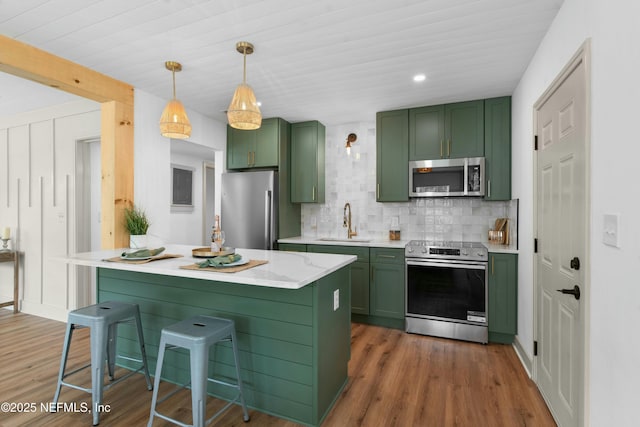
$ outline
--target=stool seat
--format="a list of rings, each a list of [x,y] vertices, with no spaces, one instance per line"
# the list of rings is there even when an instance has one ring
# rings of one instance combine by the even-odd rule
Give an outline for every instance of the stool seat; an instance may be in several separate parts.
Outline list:
[[[219,416],[234,403],[239,402],[242,406],[244,422],[250,421],[244,398],[240,373],[239,356],[236,340],[235,325],[233,320],[210,316],[198,315],[171,325],[162,329],[154,383],[154,388],[148,427],[152,427],[154,417],[158,417],[176,424],[187,427],[203,427]],[[158,400],[159,389],[165,350],[171,350],[177,348],[189,349],[190,357],[192,409],[193,424],[188,425],[160,413],[156,410],[156,406],[180,390],[179,388]],[[234,358],[237,380],[235,384],[216,379],[209,378],[208,371],[210,346],[222,341],[231,341]],[[238,395],[209,419],[205,421],[207,393],[207,381],[238,389]]]
[[[56,390],[53,401],[55,409],[63,385],[72,388],[91,393],[92,403],[93,425],[97,425],[99,421],[100,409],[102,402],[103,391],[143,369],[148,389],[152,390],[152,385],[148,370],[144,340],[138,305],[116,301],[107,301],[72,311],[68,314],[68,318]],[[74,329],[90,327],[90,341],[91,363],[69,373],[65,373],[68,355]],[[136,327],[140,350],[140,359],[116,354],[117,332],[118,323],[134,322]],[[139,368],[115,380],[115,362],[117,357],[141,363]],[[91,389],[83,387],[64,381],[64,379],[88,367],[91,367]],[[104,386],[104,366],[107,361],[108,374],[111,381],[108,385]]]

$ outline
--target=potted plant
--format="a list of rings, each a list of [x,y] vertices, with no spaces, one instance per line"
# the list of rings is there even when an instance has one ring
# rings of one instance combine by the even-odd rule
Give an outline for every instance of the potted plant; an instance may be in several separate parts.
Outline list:
[[[125,208],[124,214],[125,222],[125,226],[130,235],[130,248],[145,248],[147,245],[147,238],[146,234],[150,224],[145,212],[140,208],[134,205],[132,208]]]

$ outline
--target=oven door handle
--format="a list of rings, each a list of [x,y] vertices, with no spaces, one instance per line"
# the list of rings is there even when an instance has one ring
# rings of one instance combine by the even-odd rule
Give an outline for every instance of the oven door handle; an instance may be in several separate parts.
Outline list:
[[[485,262],[476,263],[472,262],[461,262],[457,263],[453,262],[442,262],[411,260],[406,259],[407,266],[427,267],[448,268],[463,268],[468,269],[487,270],[487,263]]]

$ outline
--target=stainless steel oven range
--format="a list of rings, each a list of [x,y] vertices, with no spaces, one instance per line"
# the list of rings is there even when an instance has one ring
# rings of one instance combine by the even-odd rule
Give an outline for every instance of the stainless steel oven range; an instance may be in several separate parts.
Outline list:
[[[485,343],[488,343],[488,297],[487,278],[488,250],[483,244],[474,242],[457,242],[449,241],[441,242],[414,240],[408,243],[405,248],[406,270],[405,316],[406,332]]]

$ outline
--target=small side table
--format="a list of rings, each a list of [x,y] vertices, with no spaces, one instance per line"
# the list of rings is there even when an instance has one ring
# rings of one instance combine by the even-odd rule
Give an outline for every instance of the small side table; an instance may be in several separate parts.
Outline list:
[[[14,297],[12,301],[4,302],[0,303],[0,307],[13,306],[14,308],[14,314],[18,313],[19,287],[19,252],[11,250],[12,251],[0,251],[0,262],[14,262]]]

